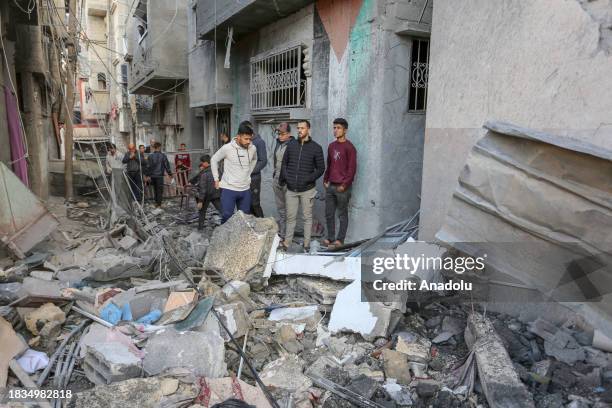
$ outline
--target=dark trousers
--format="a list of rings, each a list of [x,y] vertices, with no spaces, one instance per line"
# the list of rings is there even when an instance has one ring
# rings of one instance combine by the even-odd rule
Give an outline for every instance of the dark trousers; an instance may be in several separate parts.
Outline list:
[[[136,201],[140,202],[142,198],[142,193],[143,187],[141,173],[139,172],[128,172],[127,174],[130,188]]]
[[[222,223],[225,223],[233,214],[236,207],[240,210],[247,214],[250,214],[251,202],[251,194],[250,190],[241,191],[237,191],[226,189],[221,189]]]
[[[261,180],[261,174],[253,176],[252,174],[251,179],[250,189],[251,193],[251,211],[253,215],[260,218],[264,217],[263,211],[260,204]]]
[[[154,198],[156,205],[161,206],[162,201],[163,197],[164,181],[163,175],[162,177],[151,177],[151,183],[153,187],[154,191]]]
[[[336,184],[330,184],[326,191],[326,212],[327,234],[328,240],[333,241],[338,240],[344,242],[348,227],[348,212],[349,202],[351,195],[351,187],[341,193],[336,190],[340,186]],[[339,224],[339,230],[336,236],[335,222],[336,212],[338,212]]]
[[[202,207],[199,211],[198,229],[200,230],[203,229],[205,223],[206,215],[207,210],[210,204],[212,203],[219,213],[222,213],[221,200],[218,198],[216,198],[211,200],[207,199],[203,200],[197,200],[203,203]]]

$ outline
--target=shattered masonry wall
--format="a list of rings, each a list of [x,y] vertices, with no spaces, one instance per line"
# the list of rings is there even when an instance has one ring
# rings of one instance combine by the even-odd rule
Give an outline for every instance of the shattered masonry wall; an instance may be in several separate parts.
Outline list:
[[[444,219],[459,173],[474,142],[485,133],[481,127],[487,119],[506,121],[522,126],[587,140],[592,144],[612,148],[612,56],[611,38],[612,4],[609,0],[573,0],[560,2],[555,0],[511,0],[458,2],[450,0],[436,0],[433,13],[426,133],[425,140],[420,239],[432,239]]]

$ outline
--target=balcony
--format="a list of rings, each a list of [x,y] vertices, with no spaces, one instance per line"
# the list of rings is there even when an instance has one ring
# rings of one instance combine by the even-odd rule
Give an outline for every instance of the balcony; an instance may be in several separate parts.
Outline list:
[[[312,3],[312,0],[247,0],[238,2],[234,0],[197,0],[197,37],[210,40],[214,39],[215,23],[215,13],[217,31],[225,32],[232,25],[234,38],[238,38],[289,15]]]
[[[187,48],[187,0],[178,0],[178,6],[175,10],[175,1],[170,2],[159,0],[148,0],[147,2],[139,1],[129,27],[131,60],[128,79],[128,87],[130,92],[134,94],[153,95],[176,89],[188,78]],[[172,29],[167,28],[172,20]]]

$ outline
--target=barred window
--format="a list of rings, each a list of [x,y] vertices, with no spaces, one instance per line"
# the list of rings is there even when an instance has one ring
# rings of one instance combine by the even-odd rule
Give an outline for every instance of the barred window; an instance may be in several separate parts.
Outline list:
[[[300,107],[305,105],[305,77],[302,65],[303,59],[301,46],[296,46],[271,55],[260,57],[254,57],[251,61],[250,75],[251,105],[252,110],[261,110],[273,108],[279,108]]]
[[[408,112],[424,112],[426,108],[427,98],[428,79],[429,57],[429,39],[413,39],[411,58],[410,75],[409,103]]]

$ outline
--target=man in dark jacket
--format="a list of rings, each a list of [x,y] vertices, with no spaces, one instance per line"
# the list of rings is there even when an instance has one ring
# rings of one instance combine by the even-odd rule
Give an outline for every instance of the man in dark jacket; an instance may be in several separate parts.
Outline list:
[[[287,249],[291,245],[295,229],[298,209],[301,202],[304,221],[304,250],[309,252],[312,227],[312,209],[316,192],[316,180],[322,176],[325,170],[325,165],[322,147],[310,137],[310,123],[305,120],[299,122],[297,127],[298,133],[298,142],[288,144],[283,158],[279,183],[287,185],[286,203],[287,222],[285,240],[281,245],[281,249]]]
[[[164,183],[164,171],[170,176],[174,176],[173,175],[167,156],[161,152],[161,143],[157,142],[153,146],[153,153],[150,154],[148,158],[147,174],[150,178],[154,189],[155,204],[157,208],[161,207],[163,195]]]
[[[198,230],[202,230],[204,226],[208,206],[212,203],[215,208],[221,213],[220,190],[216,189],[213,176],[210,167],[210,155],[203,155],[200,159],[200,173],[190,181],[197,186],[197,190],[196,197],[198,202],[197,207],[199,211],[199,215]]]
[[[260,136],[259,134],[255,133],[253,126],[250,121],[245,121],[240,124],[243,125],[247,125],[253,132],[253,137],[251,143],[255,146],[257,153],[257,162],[251,174],[251,182],[250,186],[251,196],[251,211],[254,216],[261,218],[264,216],[260,203],[261,181],[261,171],[267,166],[267,152],[265,142]]]
[[[281,185],[279,181],[284,154],[289,143],[296,143],[295,138],[291,134],[291,128],[290,124],[286,122],[280,123],[275,132],[278,134],[273,156],[273,181],[272,185],[279,218],[278,222],[280,239],[284,241],[286,230],[286,185]]]
[[[144,188],[143,180],[143,176],[146,172],[146,163],[144,155],[140,151],[137,152],[134,144],[130,143],[128,146],[128,152],[125,153],[122,162],[126,167],[126,172],[128,177],[130,188],[136,201],[140,202],[142,198],[143,186]]]

